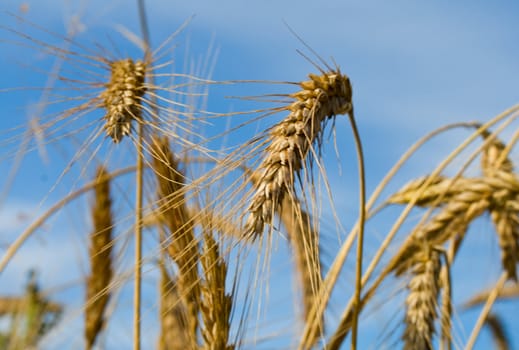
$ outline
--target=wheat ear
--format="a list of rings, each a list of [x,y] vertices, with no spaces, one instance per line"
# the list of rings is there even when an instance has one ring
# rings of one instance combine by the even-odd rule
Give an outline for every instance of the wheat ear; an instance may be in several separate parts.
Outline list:
[[[492,207],[490,209],[490,215],[494,224],[501,252],[502,265],[510,278],[517,281],[517,272],[516,265],[519,260],[519,223],[517,206],[519,208],[519,192],[508,189],[504,189],[499,193],[495,193]],[[481,166],[484,176],[489,178],[496,177],[507,178],[512,179],[516,177],[513,171],[513,163],[504,153],[506,145],[498,139],[493,139],[483,151],[481,158]],[[488,132],[486,132],[481,135],[487,139],[492,135]]]
[[[109,286],[111,282],[113,274],[111,251],[112,251],[112,237],[113,223],[111,207],[110,191],[110,187],[106,170],[101,166],[97,172],[97,176],[98,182],[95,187],[95,202],[92,210],[92,214],[94,230],[90,235],[89,256],[90,261],[91,273],[87,280],[86,293],[85,324],[85,330],[84,330],[87,349],[91,349],[104,325],[104,315],[107,304],[111,294]]]
[[[457,235],[463,237],[470,223],[476,218],[485,212],[490,207],[491,199],[496,184],[474,179],[473,181],[464,183],[464,186],[458,188],[459,193],[456,195],[428,222],[415,228],[409,240],[402,247],[399,253],[389,262],[389,270],[396,270],[397,275],[402,273],[408,269],[413,257],[419,249],[416,249],[424,242],[428,242],[430,245],[437,246],[441,245],[451,238]]]
[[[193,224],[188,215],[185,200],[184,176],[178,169],[178,165],[170,148],[167,138],[154,137],[152,142],[153,166],[158,182],[158,211],[161,215],[170,236],[166,239],[167,251],[170,257],[178,265],[178,292],[186,306],[187,310],[188,333],[190,342],[190,348],[197,348],[197,341],[198,317],[200,302],[200,289],[198,271],[199,254],[198,245],[193,229]]]
[[[230,350],[234,349],[234,345],[228,345],[229,340],[230,322],[232,303],[232,294],[226,294],[226,287],[227,265],[220,255],[220,251],[219,246],[213,237],[209,228],[212,225],[205,225],[203,235],[204,239],[203,250],[201,257],[201,262],[205,278],[202,287],[201,312],[204,325],[202,329],[202,337],[204,341],[203,349],[210,350]]]
[[[271,129],[268,140],[269,144],[266,149],[264,158],[259,169],[259,180],[254,187],[254,193],[248,210],[249,215],[246,221],[245,231],[247,236],[256,237],[262,233],[266,224],[270,224],[273,216],[281,204],[284,197],[293,193],[294,181],[295,177],[303,167],[307,156],[314,142],[320,143],[323,125],[328,119],[336,115],[352,112],[352,91],[349,78],[338,71],[333,71],[320,76],[309,74],[310,80],[299,83],[301,90],[290,96],[296,100],[286,108],[289,112],[287,117]]]
[[[466,186],[463,178],[457,179],[453,184],[453,180],[442,176],[439,176],[433,179],[426,188],[421,188],[429,179],[426,175],[426,177],[417,178],[404,185],[398,192],[390,196],[390,198],[386,201],[390,204],[408,204],[416,195],[417,197],[414,205],[426,207],[443,205],[451,200],[456,194],[460,192],[460,187]]]
[[[413,276],[408,286],[409,294],[406,300],[406,315],[405,319],[406,327],[403,337],[405,350],[428,350],[432,349],[432,340],[434,332],[434,323],[437,316],[437,301],[440,288],[439,277],[441,265],[439,254],[429,246],[425,246],[416,258],[413,268]]]
[[[140,120],[141,116],[141,99],[146,90],[144,86],[146,68],[144,62],[138,60],[134,62],[132,59],[123,59],[110,62],[111,76],[110,80],[101,96],[103,100],[103,105],[106,110],[105,121],[105,129],[107,134],[117,143],[121,140],[124,135],[130,135],[132,120]]]
[[[160,265],[161,276],[160,285],[160,311],[161,331],[158,346],[159,350],[183,350],[189,342],[186,331],[188,325],[186,317],[187,311],[178,292],[176,284],[171,278],[162,263]]]

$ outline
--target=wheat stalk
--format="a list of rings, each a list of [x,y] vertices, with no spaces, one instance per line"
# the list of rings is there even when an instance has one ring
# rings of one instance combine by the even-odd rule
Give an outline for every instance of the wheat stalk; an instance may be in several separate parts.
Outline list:
[[[95,187],[95,203],[92,209],[93,224],[94,228],[90,236],[89,255],[90,261],[91,273],[87,280],[86,293],[85,324],[85,329],[84,331],[87,349],[92,349],[97,337],[104,325],[104,315],[107,304],[110,297],[110,291],[109,286],[111,282],[113,274],[111,251],[112,251],[112,235],[113,225],[110,194],[110,185],[107,179],[108,174],[104,168],[100,167],[97,171],[96,177],[99,181]]]
[[[417,255],[413,269],[413,277],[408,286],[409,294],[406,300],[406,315],[405,319],[406,327],[403,337],[405,350],[428,350],[432,349],[432,339],[434,332],[434,323],[437,316],[437,301],[440,288],[439,277],[441,264],[438,252],[434,250],[429,246],[425,246]]]
[[[260,180],[254,185],[254,193],[248,210],[249,214],[245,226],[246,235],[255,238],[262,233],[266,224],[270,224],[273,215],[281,204],[285,195],[293,196],[294,179],[304,165],[307,156],[314,142],[320,143],[323,126],[326,120],[336,115],[352,112],[352,92],[349,78],[338,71],[332,71],[320,76],[309,74],[310,80],[298,84],[303,89],[289,96],[297,100],[285,108],[290,112],[286,118],[271,129],[268,140],[269,144],[265,151],[265,156],[258,170]]]

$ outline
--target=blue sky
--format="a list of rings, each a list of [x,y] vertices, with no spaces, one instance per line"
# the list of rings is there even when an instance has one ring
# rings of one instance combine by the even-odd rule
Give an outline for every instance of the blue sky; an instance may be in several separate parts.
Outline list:
[[[391,2],[373,1],[360,2],[344,1],[301,2],[291,1],[169,1],[150,0],[147,5],[153,46],[159,44],[189,16],[196,15],[182,36],[174,42],[181,54],[188,50],[195,61],[204,55],[211,41],[219,50],[213,77],[218,80],[257,79],[284,81],[300,81],[316,69],[295,51],[305,47],[290,33],[285,22],[317,52],[329,62],[331,56],[353,83],[355,112],[365,149],[368,191],[372,190],[401,154],[416,140],[432,129],[457,121],[487,120],[519,101],[517,86],[519,79],[519,25],[516,20],[519,4],[513,1],[485,2],[481,1],[435,2],[395,1]],[[88,225],[89,219],[83,212],[89,201],[78,201],[31,240],[1,278],[0,293],[13,292],[23,287],[25,269],[45,262],[46,269],[41,269],[46,288],[77,280],[86,269],[85,252],[80,250],[85,241],[77,222]],[[99,40],[110,48],[105,32],[114,38],[121,38],[113,31],[121,25],[138,34],[139,30],[135,4],[130,1],[66,1],[56,0],[8,1],[0,3],[0,9],[18,13],[21,3],[29,4],[26,16],[31,22],[64,34],[64,23],[77,16],[83,30],[77,37],[78,41]],[[0,208],[2,228],[11,238],[28,224],[27,218],[35,217],[62,195],[70,192],[70,182],[51,193],[47,201],[40,203],[41,196],[47,194],[59,174],[58,170],[74,152],[57,145],[48,147],[49,160],[45,161],[36,153],[29,154],[24,160],[18,176]],[[337,117],[337,140],[341,164],[337,164],[332,140],[324,145],[329,179],[335,194],[334,202],[344,227],[350,228],[356,214],[355,161],[347,118]],[[454,292],[460,302],[473,291],[493,283],[497,276],[499,255],[489,220],[480,220],[467,245],[485,260],[463,255],[459,258],[460,286]],[[14,37],[1,30],[0,44],[7,47],[0,58],[0,89],[16,86],[43,86],[45,74],[27,74],[27,67],[49,67],[49,58],[22,47],[1,40]],[[393,190],[414,177],[426,174],[468,133],[454,132],[427,147],[407,166],[392,186]],[[26,123],[30,111],[25,105],[37,102],[39,92],[9,91],[0,95],[5,117],[0,119],[0,129],[6,130],[14,125]],[[291,307],[283,308],[276,305],[293,305],[282,271],[291,269],[286,257],[286,244],[279,242],[273,261],[270,301],[281,314],[292,312]],[[227,92],[216,86],[209,100],[208,109],[222,111],[259,108],[241,101],[219,99]],[[389,225],[380,220],[368,227],[367,251],[373,253]],[[125,348],[124,335],[130,332],[130,324],[123,323],[107,341],[110,349]],[[77,288],[72,292],[63,294],[77,309],[69,316],[76,328],[80,330],[77,311],[81,303],[72,299],[82,291]],[[268,88],[248,84],[232,91],[243,96],[269,92]],[[511,326],[515,319],[519,306],[513,303],[499,308]],[[19,30],[34,30],[1,12],[1,23]],[[353,278],[351,262],[339,284],[348,296]],[[365,332],[371,332],[388,320],[377,316],[366,319]],[[338,239],[332,223],[324,236],[332,244],[327,250],[332,256]],[[462,314],[459,323],[465,330],[461,337],[465,340],[472,326]],[[390,330],[365,343],[365,348],[375,348]],[[123,40],[116,43],[124,52],[137,53],[136,49]],[[0,171],[8,171],[13,161],[1,158]],[[292,327],[282,315],[268,315],[282,319],[274,326]],[[150,307],[149,339],[154,339],[152,307]],[[63,340],[49,339],[48,348],[59,348]],[[477,348],[488,347],[488,337],[484,332]],[[332,306],[339,310],[344,302],[335,294]],[[124,309],[131,304],[131,294],[120,299]],[[288,347],[290,335],[282,338],[276,346]],[[330,219],[329,204],[324,204],[323,220]],[[179,70],[183,67],[182,57],[174,56]],[[70,336],[73,344],[81,344],[81,338]],[[122,200],[117,209],[124,213],[126,204]],[[57,246],[62,254],[54,254],[49,250]],[[512,126],[503,134],[508,137],[514,131]],[[79,172],[72,172],[67,181],[72,181]],[[252,127],[261,129],[268,126],[264,123]],[[50,237],[45,236],[58,228],[58,233]],[[149,299],[154,286],[149,282]],[[401,299],[395,299],[398,307],[403,305]],[[7,241],[3,238],[0,243],[3,248]],[[330,314],[332,320],[341,313]]]

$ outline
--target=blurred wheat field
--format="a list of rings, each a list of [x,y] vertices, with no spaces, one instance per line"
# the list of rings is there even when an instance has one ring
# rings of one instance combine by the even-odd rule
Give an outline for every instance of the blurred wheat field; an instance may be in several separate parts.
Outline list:
[[[328,25],[336,30],[318,29],[312,32],[298,21],[317,11],[311,6],[296,15],[280,4],[277,12],[262,5],[234,5],[246,18],[217,22],[214,18],[228,18],[224,6],[198,8],[201,18],[184,15],[189,6],[139,1],[125,3],[67,2],[49,1],[49,7],[28,1],[7,6],[0,16],[1,73],[0,99],[5,107],[0,127],[0,170],[2,176],[0,199],[0,349],[9,349],[471,349],[513,349],[519,346],[517,334],[519,239],[519,176],[517,172],[518,100],[506,85],[519,71],[495,68],[493,81],[482,68],[479,76],[462,85],[462,64],[455,70],[456,54],[424,74],[431,84],[404,90],[419,63],[418,45],[410,36],[411,28],[401,32],[400,60],[413,51],[417,58],[399,64],[370,55],[382,41],[390,45],[395,39],[380,32],[362,34],[374,41],[366,50],[348,32],[341,36],[343,20],[330,16]],[[457,83],[469,90],[479,79],[489,82],[465,104],[456,99]],[[496,38],[500,30],[519,34],[519,28],[503,20],[487,34],[504,47],[509,37]],[[459,42],[430,43],[441,51],[474,46],[460,32]],[[267,26],[250,41],[260,20],[274,17],[280,25]],[[429,22],[416,23],[405,17],[405,25],[430,31]],[[460,109],[459,118],[442,120],[442,114]],[[373,13],[369,7],[349,7],[356,14]],[[455,7],[431,8],[433,19],[439,10],[457,11]],[[342,48],[329,42],[345,43],[349,51],[345,56]],[[416,119],[398,119],[409,110]],[[441,82],[447,92],[430,90]],[[352,19],[345,28],[364,25]],[[506,51],[510,57],[519,57],[519,51]],[[378,113],[392,118],[369,119]],[[230,36],[219,39],[217,28]],[[491,11],[506,17],[502,8]],[[370,69],[381,69],[374,79]]]

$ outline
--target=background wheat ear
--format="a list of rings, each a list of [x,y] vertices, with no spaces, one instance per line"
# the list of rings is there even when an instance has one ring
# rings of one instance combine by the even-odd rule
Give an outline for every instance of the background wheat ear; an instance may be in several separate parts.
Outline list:
[[[106,110],[104,129],[116,144],[121,140],[123,136],[131,134],[131,123],[134,119],[140,122],[141,114],[141,99],[147,90],[144,86],[146,66],[142,61],[134,61],[131,59],[124,59],[110,62],[111,75],[110,80],[106,85],[106,89],[101,95],[103,101],[103,105]]]
[[[151,153],[153,155],[152,166],[157,179],[158,189],[157,210],[164,224],[166,235],[163,243],[170,258],[178,266],[178,276],[175,278],[178,292],[186,309],[186,321],[188,325],[186,333],[189,343],[185,346],[190,349],[196,349],[198,336],[200,303],[200,279],[198,271],[200,256],[198,241],[194,233],[194,221],[189,217],[186,204],[185,187],[185,178],[178,168],[178,164],[172,152],[167,138],[154,136],[152,140]]]
[[[338,115],[352,112],[352,90],[349,78],[338,71],[333,71],[319,75],[309,74],[310,80],[299,83],[302,90],[290,95],[295,101],[286,108],[289,113],[287,117],[271,129],[268,138],[269,144],[266,149],[262,163],[253,175],[259,179],[254,186],[254,191],[248,211],[245,227],[246,236],[255,238],[263,233],[266,224],[270,224],[273,216],[280,206],[285,196],[296,196],[293,192],[295,178],[299,172],[305,165],[306,159],[314,143],[319,147],[324,124],[328,119]]]
[[[519,201],[519,180],[513,171],[514,167],[513,163],[506,153],[507,147],[504,143],[487,130],[483,130],[482,136],[484,140],[493,138],[489,144],[483,149],[481,156],[481,168],[484,177],[491,181],[503,184],[502,188],[494,192],[492,203],[490,209],[490,215],[495,227],[496,232],[501,250],[501,257],[503,269],[506,271],[510,279],[517,281],[517,269],[516,265],[519,260],[519,221],[518,217]]]
[[[413,276],[408,285],[409,292],[406,302],[406,314],[405,318],[406,328],[403,336],[404,344],[404,349],[413,350],[428,350],[433,349],[433,344],[434,324],[437,317],[437,301],[440,288],[439,278],[441,266],[439,254],[429,246],[425,245],[416,258],[412,269]]]
[[[95,187],[95,201],[92,208],[93,230],[90,235],[89,252],[90,266],[91,272],[87,280],[86,292],[85,325],[85,337],[87,349],[91,349],[95,343],[97,338],[105,323],[105,310],[111,294],[110,285],[113,276],[112,257],[111,255],[113,242],[112,239],[113,223],[110,192],[110,185],[107,171],[101,166],[97,171],[96,178],[98,182]]]
[[[162,262],[160,265],[161,276],[160,285],[160,319],[161,327],[158,348],[160,350],[182,350],[186,348],[186,344],[190,344],[188,331],[189,327],[188,320],[186,319],[187,311],[179,293],[176,283],[170,276]]]

